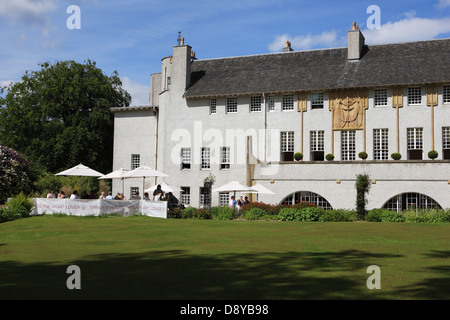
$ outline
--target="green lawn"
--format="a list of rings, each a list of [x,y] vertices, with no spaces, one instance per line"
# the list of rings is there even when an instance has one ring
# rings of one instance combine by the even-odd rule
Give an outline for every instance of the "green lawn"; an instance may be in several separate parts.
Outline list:
[[[419,224],[352,222],[341,223],[193,220],[160,219],[144,217],[110,218],[38,216],[0,224],[0,299],[208,299],[266,299],[291,300],[314,299],[450,299],[450,224]],[[81,270],[81,290],[67,290],[66,281],[69,276],[66,272],[68,265],[78,265]],[[371,264],[381,268],[381,290],[369,290],[365,284],[369,275],[365,272]]]

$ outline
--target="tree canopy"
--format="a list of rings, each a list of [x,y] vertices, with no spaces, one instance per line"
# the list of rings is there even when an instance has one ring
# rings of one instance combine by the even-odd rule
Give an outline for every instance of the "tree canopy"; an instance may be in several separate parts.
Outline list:
[[[38,64],[42,68],[37,71],[27,71],[23,76],[21,82],[16,82],[0,90],[6,93],[4,98],[0,98],[0,135],[0,143],[27,155],[30,160],[38,163],[53,173],[81,163],[102,172],[106,172],[112,169],[112,160],[114,120],[109,108],[129,106],[132,97],[122,87],[122,83],[116,70],[111,76],[107,76],[97,67],[95,62],[88,60],[84,64],[73,61],[60,61],[53,64],[49,63]]]

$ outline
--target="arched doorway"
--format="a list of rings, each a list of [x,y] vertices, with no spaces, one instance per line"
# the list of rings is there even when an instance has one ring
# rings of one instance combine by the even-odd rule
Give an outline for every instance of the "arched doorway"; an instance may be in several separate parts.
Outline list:
[[[399,194],[393,197],[387,201],[383,207],[385,209],[398,212],[408,209],[414,208],[415,209],[431,209],[433,208],[442,209],[441,207],[435,200],[428,196],[420,193],[416,193],[410,192],[412,193],[405,193]]]
[[[313,192],[307,191],[299,191],[291,194],[284,198],[280,203],[282,204],[286,204],[290,205],[298,203],[304,201],[313,203],[325,209],[325,210],[329,210],[333,209],[329,202],[323,197],[320,195]]]

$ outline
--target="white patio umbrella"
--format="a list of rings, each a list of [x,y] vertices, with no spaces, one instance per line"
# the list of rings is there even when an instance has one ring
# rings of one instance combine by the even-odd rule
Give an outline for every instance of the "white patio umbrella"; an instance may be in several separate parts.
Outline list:
[[[124,179],[125,179],[124,175],[130,171],[130,170],[124,168],[120,168],[120,169],[114,171],[100,177],[97,179],[121,179],[122,181],[122,194],[124,191]]]
[[[181,189],[171,185],[169,185],[165,183],[160,183],[161,187],[161,188],[165,193],[170,192],[174,193],[175,192],[180,192],[183,190]],[[157,187],[157,185],[156,185],[154,186],[153,186],[144,190],[144,192],[146,192],[153,193],[154,191]]]
[[[276,194],[262,185],[260,184],[256,184],[251,187],[256,190],[257,196],[257,202],[258,200],[259,194]]]
[[[150,177],[167,177],[168,175],[162,172],[156,170],[147,166],[141,166],[129,172],[124,175],[124,178],[143,178],[143,191],[145,188],[145,178]]]
[[[90,168],[80,163],[80,164],[69,169],[63,171],[56,174],[54,175],[61,176],[68,176],[89,177],[96,177],[103,176],[104,174]]]
[[[212,190],[212,192],[234,192],[234,196],[237,193],[235,192],[253,193],[257,192],[257,190],[250,187],[244,185],[236,181],[232,181],[228,183],[217,188]]]

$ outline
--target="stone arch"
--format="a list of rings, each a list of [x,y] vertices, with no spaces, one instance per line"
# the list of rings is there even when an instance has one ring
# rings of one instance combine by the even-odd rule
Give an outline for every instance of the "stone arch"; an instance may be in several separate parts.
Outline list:
[[[314,203],[318,206],[319,206],[327,210],[329,210],[333,209],[329,201],[319,194],[309,191],[296,191],[284,197],[280,204],[295,204],[300,202],[303,201]]]
[[[429,209],[433,208],[442,209],[441,205],[436,201],[432,198],[424,194],[415,192],[407,192],[398,194],[390,199],[384,203],[383,208],[386,209],[398,212],[404,210],[411,208],[411,207],[421,209]]]

